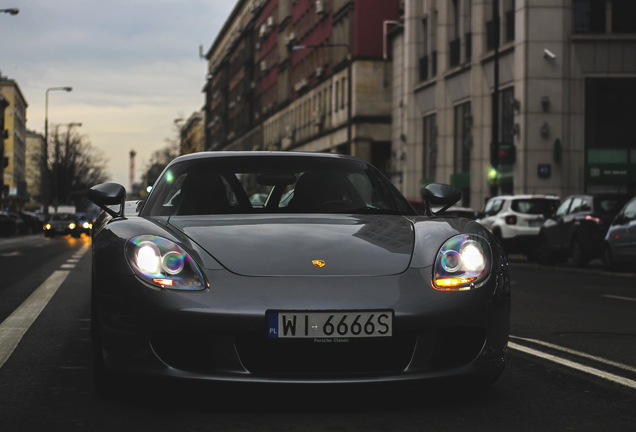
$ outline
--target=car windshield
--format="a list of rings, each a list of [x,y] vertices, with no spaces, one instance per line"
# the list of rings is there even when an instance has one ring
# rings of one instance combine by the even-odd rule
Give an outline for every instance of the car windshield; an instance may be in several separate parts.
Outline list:
[[[536,215],[541,215],[554,212],[554,210],[559,204],[559,199],[539,198],[532,198],[528,199],[521,199],[513,200],[511,204],[511,209],[518,213]]]
[[[76,216],[72,214],[59,213],[57,214],[52,215],[51,220],[52,221],[76,221]]]
[[[258,156],[225,156],[188,160],[175,163],[168,168],[157,183],[141,216],[178,216],[220,214],[263,213],[369,213],[415,215],[414,210],[396,188],[375,168],[361,161],[352,159],[314,156],[284,156],[262,155]]]

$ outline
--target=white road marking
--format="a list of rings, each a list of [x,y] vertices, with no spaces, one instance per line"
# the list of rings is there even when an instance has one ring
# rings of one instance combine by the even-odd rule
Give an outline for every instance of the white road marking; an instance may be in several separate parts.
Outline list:
[[[554,349],[558,350],[581,357],[589,359],[612,366],[636,373],[636,367],[634,367],[595,356],[582,352],[563,347],[557,345],[542,341],[533,339],[511,336],[511,338],[530,342],[548,347]]]
[[[69,259],[68,258],[67,263],[78,263],[79,261],[79,259]]]
[[[609,295],[603,295],[603,297],[610,298],[625,300],[632,301],[636,301],[636,298],[623,297],[619,296]]]
[[[69,271],[55,271],[52,275],[37,288],[5,321],[0,324],[0,369],[16,348],[23,336],[39,315],[69,274]]]
[[[60,267],[60,268],[65,269],[71,269],[75,268],[75,264],[62,264]]]
[[[23,254],[24,253],[17,251],[13,251],[15,252],[5,253],[0,254],[0,256],[7,257],[22,256]]]
[[[636,389],[636,381],[632,380],[613,374],[594,368],[590,367],[549,354],[511,342],[509,342],[508,346],[513,349],[538,357],[560,364],[564,366],[590,374],[613,382],[622,385],[635,389]]]

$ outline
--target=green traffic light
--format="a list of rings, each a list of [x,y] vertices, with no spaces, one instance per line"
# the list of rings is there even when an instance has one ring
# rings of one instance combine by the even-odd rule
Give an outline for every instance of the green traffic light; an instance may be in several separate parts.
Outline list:
[[[500,174],[498,170],[492,167],[490,167],[487,172],[487,180],[489,185],[492,186],[498,185],[500,180]]]

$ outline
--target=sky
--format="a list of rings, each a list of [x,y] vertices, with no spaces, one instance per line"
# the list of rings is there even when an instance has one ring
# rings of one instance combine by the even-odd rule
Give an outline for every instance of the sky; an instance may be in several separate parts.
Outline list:
[[[174,120],[181,118],[186,119],[205,104],[204,88],[208,62],[199,57],[199,46],[203,45],[204,54],[208,51],[235,4],[235,0],[0,0],[0,9],[19,8],[19,15],[0,14],[0,74],[16,81],[27,102],[27,129],[44,134],[45,114],[45,96],[47,88],[71,86],[72,92],[50,91],[48,109],[49,133],[54,124],[83,123],[79,131],[94,147],[101,149],[107,161],[106,170],[110,180],[129,188],[129,151],[135,149],[135,181],[139,181],[153,152],[165,146],[168,138],[176,138]]]

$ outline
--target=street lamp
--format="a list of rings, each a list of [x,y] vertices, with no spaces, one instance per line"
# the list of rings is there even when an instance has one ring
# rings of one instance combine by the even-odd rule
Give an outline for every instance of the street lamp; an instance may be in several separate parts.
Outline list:
[[[347,142],[349,145],[349,154],[352,155],[353,146],[352,139],[352,63],[352,56],[349,44],[322,44],[320,45],[296,45],[292,47],[292,51],[300,51],[309,48],[333,48],[342,47],[347,49],[347,58],[348,88],[347,95],[348,99],[347,110],[347,116],[348,120],[347,129]]]
[[[11,15],[16,15],[19,13],[19,9],[17,8],[9,8],[7,9],[0,9],[0,12],[7,13]]]
[[[48,213],[50,194],[50,179],[48,167],[48,100],[50,91],[64,91],[68,92],[72,91],[72,87],[53,87],[47,89],[45,93],[45,136],[43,154],[43,158],[41,174],[41,185],[44,181],[46,184],[46,192],[42,193],[44,200],[44,212],[48,217]],[[41,192],[44,192],[44,188],[41,188]]]

